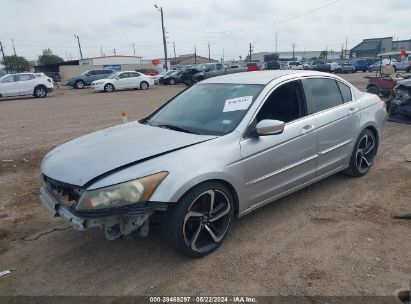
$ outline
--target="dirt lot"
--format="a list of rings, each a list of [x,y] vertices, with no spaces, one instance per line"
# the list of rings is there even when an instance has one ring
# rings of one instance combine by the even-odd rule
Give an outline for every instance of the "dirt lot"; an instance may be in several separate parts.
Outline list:
[[[73,230],[61,219],[51,217],[38,200],[38,189],[40,185],[39,164],[44,154],[55,146],[86,133],[123,122],[120,113],[127,110],[130,119],[141,118],[181,90],[184,86],[158,86],[148,91],[132,91],[107,94],[61,88],[43,100],[29,98],[1,100],[0,106],[0,270],[14,269],[11,275],[0,278],[0,295],[239,295],[391,295],[397,288],[409,288],[411,281],[411,221],[391,219],[392,214],[411,213],[411,163],[404,160],[411,158],[411,125],[387,123],[375,164],[367,176],[357,179],[337,174],[236,221],[226,241],[218,251],[203,259],[189,260],[173,252],[155,232],[145,239],[130,241],[107,241],[101,232],[92,230],[84,233]],[[345,76],[362,90],[365,86],[364,73]]]

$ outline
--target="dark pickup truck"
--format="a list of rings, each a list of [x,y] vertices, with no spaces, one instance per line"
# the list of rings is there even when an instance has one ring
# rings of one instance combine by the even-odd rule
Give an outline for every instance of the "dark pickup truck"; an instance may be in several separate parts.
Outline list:
[[[321,60],[313,60],[309,65],[309,69],[312,70],[324,72],[326,72],[330,73],[331,71],[331,65]]]
[[[247,67],[229,68],[225,68],[222,63],[207,63],[203,64],[200,64],[194,67],[189,68],[183,71],[181,77],[181,82],[189,86],[194,84],[205,79],[217,76],[234,73],[243,72],[247,71]]]

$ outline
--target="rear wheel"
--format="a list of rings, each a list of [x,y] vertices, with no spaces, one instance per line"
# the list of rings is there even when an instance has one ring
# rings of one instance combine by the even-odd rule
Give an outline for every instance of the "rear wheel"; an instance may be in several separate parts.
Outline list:
[[[349,167],[343,172],[348,175],[358,177],[365,175],[369,170],[373,163],[374,159],[378,146],[378,142],[373,133],[369,130],[365,129],[360,135],[356,142],[355,146],[350,159],[350,163]]]
[[[104,91],[107,92],[113,92],[115,89],[113,85],[111,84],[106,84],[104,87]]]
[[[75,88],[79,89],[83,89],[85,86],[85,85],[84,81],[80,80],[79,80],[75,82]]]
[[[173,79],[172,77],[169,81],[170,86],[171,85],[174,85],[175,83],[174,77]]]
[[[367,92],[372,94],[379,95],[379,91],[378,87],[374,85],[371,85],[367,87]]]
[[[165,237],[177,251],[188,257],[202,257],[209,254],[215,250],[220,246],[227,234],[234,216],[234,205],[232,196],[229,190],[222,184],[215,182],[206,182],[195,187],[185,194],[182,199],[170,208],[165,214],[165,219],[161,224],[162,229]]]
[[[144,81],[140,83],[140,88],[141,90],[145,90],[149,88],[149,84],[146,82]]]
[[[45,98],[47,95],[47,88],[43,86],[39,86],[35,88],[34,92],[34,96],[38,98]]]

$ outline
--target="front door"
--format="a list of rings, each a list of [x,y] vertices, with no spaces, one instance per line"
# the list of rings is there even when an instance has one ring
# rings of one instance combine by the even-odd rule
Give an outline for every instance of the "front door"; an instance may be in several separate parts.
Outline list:
[[[18,75],[10,75],[5,77],[0,85],[0,94],[4,97],[11,96],[15,96],[19,95],[18,79]]]
[[[274,90],[266,100],[256,116],[253,124],[265,119],[274,119],[286,122],[284,130],[280,135],[254,136],[242,139],[240,143],[245,180],[244,185],[248,205],[245,209],[253,208],[273,200],[280,195],[286,193],[311,180],[315,177],[316,167],[317,148],[316,119],[314,115],[307,116],[302,87],[300,81],[293,81],[282,85]]]

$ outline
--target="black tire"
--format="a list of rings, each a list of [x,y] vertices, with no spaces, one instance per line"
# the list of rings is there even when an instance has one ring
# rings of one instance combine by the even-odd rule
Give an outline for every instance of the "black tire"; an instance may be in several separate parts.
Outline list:
[[[377,95],[378,96],[380,92],[379,91],[378,87],[375,85],[371,85],[367,87],[367,92],[373,94]]]
[[[114,85],[113,85],[109,83],[104,86],[104,91],[110,93],[110,92],[114,92],[115,90],[115,89]]]
[[[394,72],[398,71],[397,70],[396,66],[394,64],[393,66]]]
[[[142,81],[140,84],[140,89],[143,90],[147,90],[149,88],[149,84],[145,81]]]
[[[170,85],[174,85],[176,83],[174,78],[170,78],[169,83]]]
[[[75,82],[75,86],[73,86],[77,89],[83,89],[85,86],[85,84],[83,80],[78,80]]]
[[[229,190],[223,185],[217,182],[205,182],[193,188],[189,191],[175,204],[171,204],[168,210],[164,214],[161,224],[161,229],[166,240],[179,252],[187,257],[198,258],[208,255],[217,249],[224,240],[227,235],[234,217],[234,200]],[[211,203],[212,193],[214,193],[213,205]],[[210,209],[210,204],[215,207]]]
[[[367,72],[367,69],[365,69],[364,68],[363,73]]]
[[[351,156],[349,166],[344,172],[347,175],[355,177],[360,177],[368,173],[369,170],[373,163],[376,153],[378,149],[378,140],[373,133],[368,129],[364,129],[361,133],[356,142]]]
[[[47,95],[47,88],[45,86],[41,85],[35,88],[33,93],[34,97],[39,98],[45,98]]]

